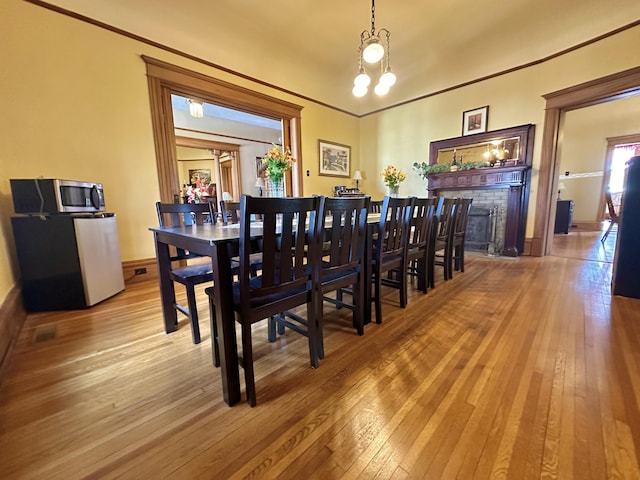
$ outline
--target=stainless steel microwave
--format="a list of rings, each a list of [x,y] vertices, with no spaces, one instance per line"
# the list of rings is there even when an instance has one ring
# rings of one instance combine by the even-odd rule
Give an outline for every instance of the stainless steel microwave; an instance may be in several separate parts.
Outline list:
[[[10,179],[14,209],[16,213],[31,214],[45,214],[91,212],[101,212],[105,211],[104,193],[102,184],[59,179],[49,179],[37,178],[35,179]]]

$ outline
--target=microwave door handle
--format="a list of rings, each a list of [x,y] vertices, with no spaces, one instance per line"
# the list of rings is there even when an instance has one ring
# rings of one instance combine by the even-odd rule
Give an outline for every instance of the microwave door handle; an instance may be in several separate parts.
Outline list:
[[[100,208],[100,196],[99,191],[96,185],[93,185],[91,189],[90,198],[92,206],[97,210],[101,209]]]

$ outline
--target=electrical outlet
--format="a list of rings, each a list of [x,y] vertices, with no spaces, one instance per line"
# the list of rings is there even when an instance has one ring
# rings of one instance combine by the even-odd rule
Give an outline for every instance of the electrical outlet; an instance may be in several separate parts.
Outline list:
[[[147,273],[147,269],[145,268],[137,268],[134,270],[134,274],[137,275],[145,274]]]

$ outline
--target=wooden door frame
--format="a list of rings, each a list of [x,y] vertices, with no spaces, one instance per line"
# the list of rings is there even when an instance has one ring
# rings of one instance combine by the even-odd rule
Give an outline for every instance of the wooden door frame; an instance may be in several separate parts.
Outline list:
[[[551,219],[555,218],[556,202],[553,201],[558,187],[559,167],[559,161],[557,153],[561,117],[565,112],[635,95],[640,93],[640,66],[544,95],[546,101],[539,175],[538,193],[536,203],[536,214],[534,224],[534,232],[531,244],[531,256],[542,256],[550,254],[553,236],[553,223]]]
[[[605,197],[604,193],[609,184],[611,173],[611,168],[613,153],[617,145],[640,143],[640,134],[627,135],[607,138],[607,150],[604,164],[603,177],[600,202],[599,203],[598,217],[599,221],[604,221],[606,217],[605,211],[607,210]]]
[[[241,171],[239,167],[240,160],[240,150],[238,144],[227,143],[204,139],[180,136],[176,136],[176,145],[185,147],[200,148],[211,150],[229,151],[234,153],[234,158],[232,166],[233,174],[232,189],[236,192],[240,192],[242,182]],[[222,185],[221,166],[219,159],[214,157],[213,159],[219,184],[215,187],[219,192],[220,199],[225,186]]]
[[[148,81],[160,195],[160,201],[171,203],[174,195],[180,191],[176,153],[176,138],[173,121],[173,111],[171,103],[171,94],[202,100],[206,102],[282,121],[283,145],[289,146],[296,161],[287,181],[293,196],[302,196],[302,176],[303,168],[301,150],[301,113],[302,107],[264,94],[195,72],[143,55],[146,66]]]

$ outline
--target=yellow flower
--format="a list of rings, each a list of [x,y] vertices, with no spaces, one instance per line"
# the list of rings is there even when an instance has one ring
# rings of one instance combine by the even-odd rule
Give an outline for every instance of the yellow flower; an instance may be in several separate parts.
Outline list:
[[[383,178],[386,186],[391,187],[397,187],[403,181],[407,178],[407,175],[393,165],[389,165],[380,173]]]
[[[262,159],[264,170],[268,177],[274,180],[281,180],[286,172],[292,169],[292,164],[295,160],[291,154],[290,147],[282,150],[273,143],[271,149],[266,153]]]

